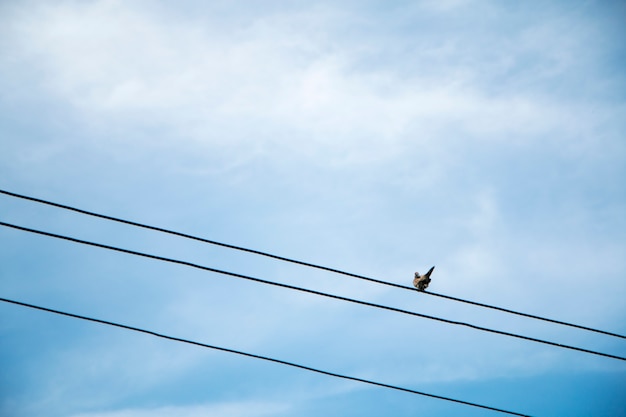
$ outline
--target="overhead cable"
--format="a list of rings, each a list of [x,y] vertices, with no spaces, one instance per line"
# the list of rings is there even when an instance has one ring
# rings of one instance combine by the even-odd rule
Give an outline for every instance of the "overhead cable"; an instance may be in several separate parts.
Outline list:
[[[525,340],[577,351],[600,356],[626,361],[626,357],[618,356],[586,349],[530,337],[502,331],[487,328],[463,322],[455,321],[388,306],[368,302],[309,289],[249,276],[205,266],[181,260],[174,259],[88,241],[66,236],[38,230],[3,222],[0,222],[0,226],[3,226],[19,230],[91,246],[170,263],[177,264],[220,274],[293,290],[353,303],[419,317],[446,323],[463,326],[478,330]]]
[[[374,381],[323,370],[275,358],[268,357],[204,343],[167,335],[153,331],[118,323],[75,314],[4,298],[0,297],[0,301],[47,312],[78,319],[97,323],[120,328],[178,342],[189,344],[235,354],[289,366],[312,372],[334,377],[358,382],[409,393],[480,408],[507,414],[519,416],[530,417],[528,415],[471,402],[423,392],[398,386]]]
[[[159,227],[140,223],[115,217],[97,213],[62,204],[53,202],[0,189],[0,193],[13,197],[27,200],[107,220],[168,234],[209,244],[254,254],[290,263],[334,273],[384,285],[407,290],[416,291],[413,287],[403,285],[348,272],[341,270],[285,257],[239,246],[216,241]],[[419,293],[499,311],[506,313],[543,321],[620,338],[626,339],[626,335],[619,334],[589,327],[548,318],[487,304],[429,291]]]

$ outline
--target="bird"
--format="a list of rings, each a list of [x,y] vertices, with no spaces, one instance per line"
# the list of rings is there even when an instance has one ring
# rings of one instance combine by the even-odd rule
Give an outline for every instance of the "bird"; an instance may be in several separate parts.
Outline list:
[[[420,291],[424,291],[428,286],[431,281],[430,277],[435,267],[434,265],[427,273],[422,276],[420,276],[419,272],[415,272],[413,283],[413,284],[419,292]]]

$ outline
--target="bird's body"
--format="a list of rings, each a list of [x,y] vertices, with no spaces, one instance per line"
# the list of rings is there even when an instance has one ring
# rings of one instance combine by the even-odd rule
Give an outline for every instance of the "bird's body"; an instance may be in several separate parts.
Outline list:
[[[415,272],[413,283],[413,284],[417,289],[419,291],[424,291],[428,286],[431,281],[430,276],[432,273],[435,267],[433,266],[427,273],[422,276],[417,272]]]

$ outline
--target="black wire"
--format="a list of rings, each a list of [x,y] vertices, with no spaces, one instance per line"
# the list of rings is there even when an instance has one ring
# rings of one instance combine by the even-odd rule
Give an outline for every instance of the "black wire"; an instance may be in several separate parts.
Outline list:
[[[0,297],[0,301],[47,312],[116,327],[137,332],[143,333],[170,340],[235,354],[285,365],[321,374],[354,381],[391,389],[448,401],[518,416],[531,417],[527,415],[461,400],[451,398],[423,392],[397,386],[330,372],[287,361],[254,354],[180,338],[159,333],[127,325],[70,313],[30,304]]]
[[[181,237],[223,247],[267,257],[282,261],[322,270],[397,288],[414,291],[416,290],[412,287],[398,284],[319,265],[280,256],[260,251],[207,239],[158,227],[144,224],[97,213],[37,198],[23,195],[7,191],[0,189],[0,193],[10,196],[60,208],[99,218]],[[501,307],[495,306],[451,296],[432,292],[424,291],[420,293],[468,304],[516,315],[552,323],[607,335],[620,338],[626,339],[626,336],[615,333],[566,322],[521,312]]]
[[[335,299],[400,313],[415,316],[452,324],[464,326],[483,331],[517,338],[521,339],[577,351],[611,358],[626,361],[626,357],[622,357],[577,347],[544,340],[502,331],[486,328],[463,322],[459,322],[392,307],[349,298],[290,285],[266,280],[236,273],[217,269],[188,262],[135,251],[93,242],[87,241],[43,231],[28,228],[3,222],[0,222],[0,226],[8,227],[19,230],[82,244],[138,256],[181,265],[252,281]]]

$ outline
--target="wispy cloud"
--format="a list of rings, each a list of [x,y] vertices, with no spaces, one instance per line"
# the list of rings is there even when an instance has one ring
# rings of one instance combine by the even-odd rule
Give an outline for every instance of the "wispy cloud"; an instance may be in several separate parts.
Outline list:
[[[284,415],[284,413],[289,408],[283,404],[273,403],[250,402],[252,403],[222,403],[205,405],[189,406],[131,409],[127,409],[104,412],[72,414],[71,417],[145,417],[149,416],[160,417],[173,417],[177,416],[194,417],[213,415],[217,415],[227,417],[255,417]]]
[[[571,134],[596,127],[609,108],[600,109],[598,115],[588,115],[584,106],[535,95],[536,87],[510,94],[494,94],[469,85],[485,77],[480,71],[492,72],[499,65],[482,61],[462,63],[468,55],[476,59],[472,44],[469,54],[460,43],[445,51],[437,47],[427,54],[407,49],[406,54],[420,53],[411,73],[399,74],[390,65],[371,68],[354,66],[367,52],[383,50],[388,45],[374,41],[365,50],[353,40],[341,39],[340,27],[356,24],[350,14],[336,10],[311,7],[305,12],[262,14],[222,33],[218,16],[190,24],[166,17],[163,10],[149,12],[138,4],[103,1],[84,4],[39,5],[31,11],[14,15],[5,33],[16,41],[12,62],[30,64],[46,75],[38,79],[40,92],[51,92],[87,120],[99,125],[113,123],[160,124],[170,128],[174,137],[191,137],[211,143],[229,141],[283,144],[298,141],[297,152],[313,152],[320,147],[327,153],[355,152],[366,159],[399,153],[399,142],[415,144],[441,139],[439,132],[450,128],[469,139],[511,140],[540,135]],[[554,72],[546,80],[563,75],[571,64],[555,65],[552,61],[558,50],[573,50],[558,43],[554,52],[543,49],[541,28],[516,32],[505,41],[492,40],[480,47],[493,56],[518,57],[534,47],[538,61]],[[428,70],[433,61],[464,69],[462,73],[445,71],[437,74]],[[329,32],[326,36],[319,36],[320,27]],[[533,78],[542,72],[533,70]]]

